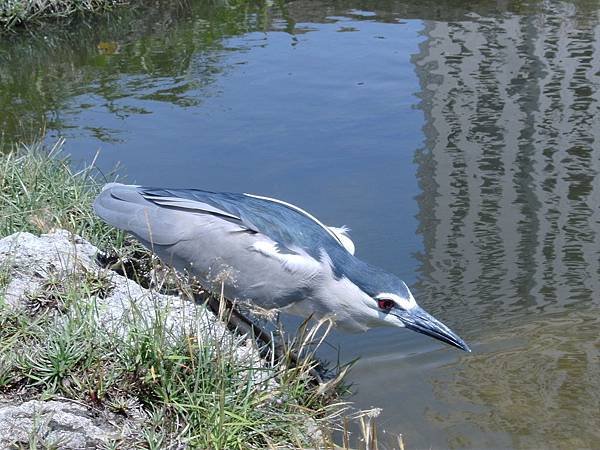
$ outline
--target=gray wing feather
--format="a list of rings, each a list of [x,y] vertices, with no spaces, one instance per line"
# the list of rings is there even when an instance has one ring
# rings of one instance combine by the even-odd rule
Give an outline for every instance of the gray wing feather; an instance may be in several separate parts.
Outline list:
[[[240,217],[230,214],[223,210],[203,202],[175,197],[160,197],[148,195],[145,195],[144,198],[153,202],[157,205],[183,209],[187,209],[191,211],[196,211],[213,214],[234,219],[241,220]]]
[[[140,191],[145,198],[158,204],[166,199],[181,199],[184,208],[195,205],[195,210],[220,215],[247,229],[261,234],[276,242],[281,250],[292,252],[299,248],[315,259],[319,259],[322,249],[326,250],[329,254],[342,252],[349,255],[347,250],[336,234],[298,207],[277,200],[244,194],[220,193],[191,189],[165,189],[140,187]],[[220,211],[215,213],[213,209]]]
[[[110,224],[126,230],[147,241],[151,239],[153,243],[168,244],[184,239],[194,231],[194,217],[203,216],[210,216],[219,218],[235,224],[240,230],[260,233],[275,242],[281,252],[292,254],[299,249],[315,259],[319,260],[323,249],[334,259],[351,255],[335,233],[325,227],[313,217],[294,206],[270,199],[240,194],[212,192],[192,189],[168,189],[110,184],[100,195],[96,201],[95,208],[98,214]]]
[[[191,237],[194,229],[193,224],[190,223],[190,214],[181,211],[165,209],[158,207],[144,198],[136,187],[123,185],[113,185],[108,189],[104,189],[94,202],[94,210],[102,219],[111,225],[129,232],[150,245],[170,245]]]

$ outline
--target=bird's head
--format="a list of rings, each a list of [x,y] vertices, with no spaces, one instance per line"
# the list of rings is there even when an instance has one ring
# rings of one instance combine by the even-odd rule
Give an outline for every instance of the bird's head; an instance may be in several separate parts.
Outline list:
[[[427,312],[417,304],[409,289],[402,282],[404,288],[399,292],[378,292],[370,296],[372,301],[369,307],[375,311],[379,318],[385,325],[403,327],[426,335],[468,352],[471,351],[467,344],[455,333],[445,325]]]
[[[361,299],[363,313],[368,316],[371,326],[389,326],[406,328],[431,337],[468,352],[471,351],[467,344],[454,332],[419,306],[405,283],[393,275],[371,267],[364,271],[364,265],[359,278],[352,280],[362,292]]]

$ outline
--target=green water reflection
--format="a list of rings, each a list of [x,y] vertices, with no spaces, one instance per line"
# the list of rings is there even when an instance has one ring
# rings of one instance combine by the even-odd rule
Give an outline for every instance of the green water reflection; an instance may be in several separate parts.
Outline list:
[[[2,110],[0,117],[0,128],[9,141],[38,135],[41,128],[64,129],[72,125],[63,117],[71,111],[89,108],[92,104],[72,104],[71,99],[83,93],[97,96],[116,117],[148,113],[144,108],[118,105],[117,100],[131,97],[143,100],[164,101],[180,106],[193,106],[203,101],[200,95],[189,93],[210,85],[223,69],[219,63],[218,51],[223,50],[222,38],[268,27],[270,20],[267,7],[263,3],[249,1],[217,2],[164,2],[148,6],[122,9],[116,14],[88,18],[85,22],[72,23],[66,28],[50,25],[29,35],[3,36],[0,42],[0,103]],[[119,140],[118,131],[99,127],[91,130],[99,140]],[[206,60],[200,62],[191,60],[200,52],[206,54]]]

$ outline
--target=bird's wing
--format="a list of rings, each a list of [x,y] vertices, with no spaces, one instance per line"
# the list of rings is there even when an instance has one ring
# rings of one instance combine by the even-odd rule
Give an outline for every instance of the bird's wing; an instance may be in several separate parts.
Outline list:
[[[162,189],[139,187],[138,191],[146,200],[163,207],[191,213],[210,214],[235,223],[249,231],[263,234],[276,243],[279,251],[293,253],[298,250],[319,260],[322,250],[328,251],[331,247],[340,248],[351,253],[354,246],[351,241],[345,234],[345,229],[331,228],[324,225],[312,215],[296,206],[276,199],[248,194],[217,193],[199,190],[185,189]]]

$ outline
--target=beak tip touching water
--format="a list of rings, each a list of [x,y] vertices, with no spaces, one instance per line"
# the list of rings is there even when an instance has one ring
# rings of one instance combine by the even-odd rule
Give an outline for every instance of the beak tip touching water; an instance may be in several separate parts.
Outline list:
[[[471,353],[472,351],[470,347],[463,341],[461,341],[461,345],[457,346],[457,348],[459,348],[466,352]]]

